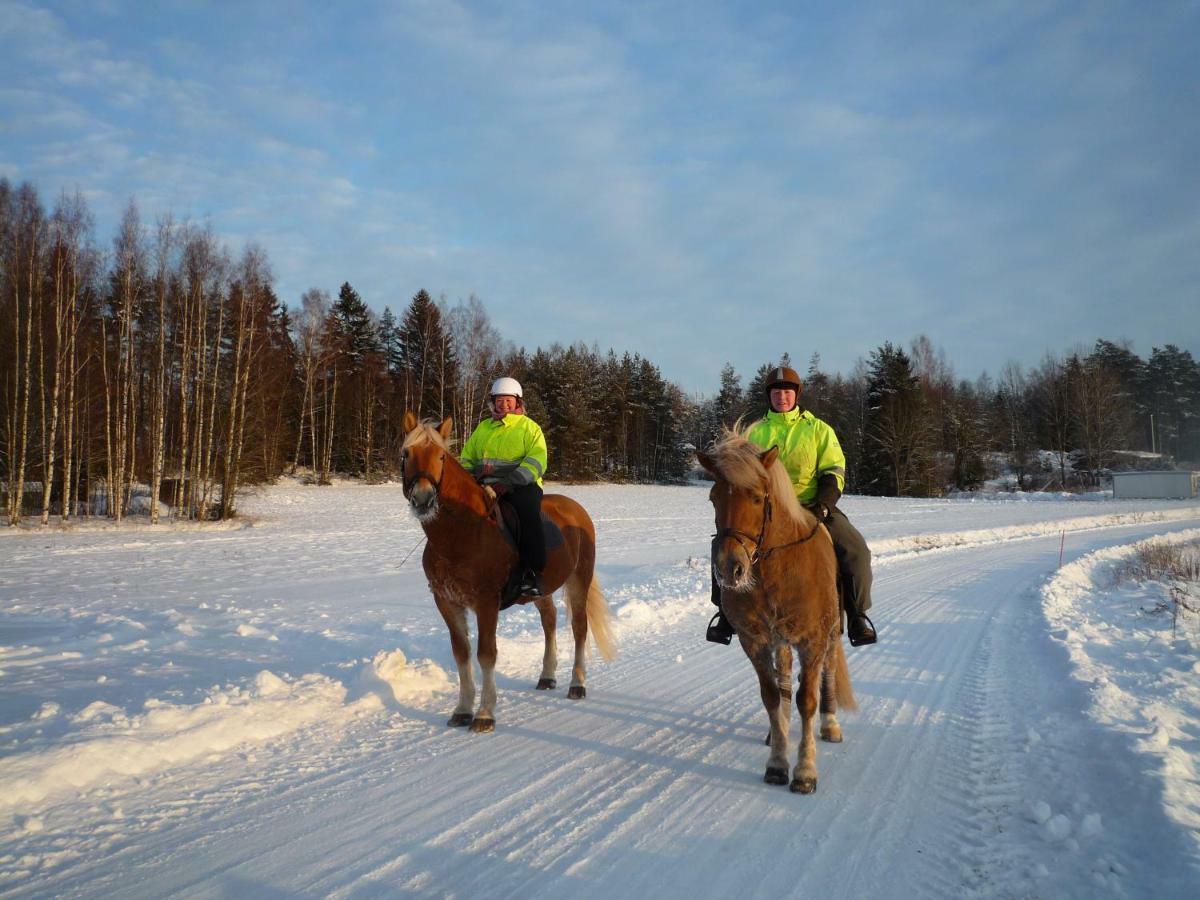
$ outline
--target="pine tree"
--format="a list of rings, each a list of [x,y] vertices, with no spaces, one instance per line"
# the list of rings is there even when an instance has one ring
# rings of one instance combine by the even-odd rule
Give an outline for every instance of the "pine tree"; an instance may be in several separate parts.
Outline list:
[[[921,494],[928,482],[927,471],[932,461],[930,452],[931,430],[918,377],[907,354],[887,341],[870,355],[867,400],[866,444],[864,450],[862,490],[867,493],[891,496],[908,496]]]
[[[402,369],[401,355],[402,333],[390,308],[386,306],[380,318],[378,330],[379,342],[384,358],[387,372],[394,380]]]
[[[1167,453],[1176,459],[1194,461],[1200,458],[1200,369],[1190,353],[1173,344],[1168,344],[1161,348],[1153,348],[1145,372],[1145,391],[1155,424],[1154,440],[1158,451]]]
[[[413,298],[404,316],[401,332],[400,359],[403,375],[408,386],[409,402],[418,418],[443,418],[453,409],[453,393],[457,378],[457,365],[450,337],[443,325],[441,309],[423,288]]]
[[[826,419],[830,404],[830,377],[822,371],[819,352],[814,351],[811,357],[804,381],[800,404],[819,418]]]
[[[369,308],[349,283],[345,282],[340,288],[338,298],[333,305],[331,312],[335,333],[341,338],[344,349],[343,356],[347,375],[353,375],[361,370],[368,355],[380,353],[382,348],[378,331]]]

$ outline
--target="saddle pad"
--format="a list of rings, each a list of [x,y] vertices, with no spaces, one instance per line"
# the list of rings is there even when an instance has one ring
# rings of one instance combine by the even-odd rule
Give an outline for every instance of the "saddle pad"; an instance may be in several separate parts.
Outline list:
[[[502,532],[506,540],[514,550],[518,549],[516,538],[519,528],[516,512],[511,504],[502,499],[499,503],[499,508],[502,514]],[[563,534],[555,522],[542,509],[541,516],[546,552],[548,552],[564,544]]]

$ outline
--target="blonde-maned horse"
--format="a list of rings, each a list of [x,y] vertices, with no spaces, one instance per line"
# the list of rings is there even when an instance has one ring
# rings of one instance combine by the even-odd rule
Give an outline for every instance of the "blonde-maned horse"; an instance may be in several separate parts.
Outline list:
[[[854,710],[856,706],[841,639],[835,551],[827,530],[798,502],[776,447],[761,451],[736,430],[726,432],[708,453],[696,451],[701,465],[716,479],[709,495],[715,509],[717,535],[712,569],[721,589],[721,604],[758,676],[762,701],[770,721],[769,754],[764,780],[769,784],[788,784],[788,751],[793,651],[801,666],[796,700],[803,734],[789,788],[796,793],[812,793],[817,785],[816,752],[812,721],[820,699],[822,740],[837,742],[843,738],[836,714],[838,706]]]
[[[456,459],[448,444],[453,419],[447,417],[437,426],[420,422],[408,411],[404,419],[403,467],[404,493],[428,538],[423,557],[424,570],[437,606],[448,627],[459,679],[459,701],[447,724],[480,733],[494,731],[496,692],[494,675],[497,655],[496,635],[500,592],[518,557],[492,515],[494,501]],[[583,699],[586,695],[586,641],[589,631],[605,661],[616,656],[609,611],[594,574],[595,556],[595,529],[589,516],[577,502],[563,495],[545,494],[541,510],[558,526],[563,538],[561,545],[547,548],[547,562],[542,574],[544,595],[533,601],[540,614],[545,639],[543,663],[537,689],[555,689],[557,615],[552,593],[563,588],[576,648],[568,699]],[[470,654],[467,610],[475,612],[478,635],[477,656],[483,679],[478,709],[474,709],[476,689]]]

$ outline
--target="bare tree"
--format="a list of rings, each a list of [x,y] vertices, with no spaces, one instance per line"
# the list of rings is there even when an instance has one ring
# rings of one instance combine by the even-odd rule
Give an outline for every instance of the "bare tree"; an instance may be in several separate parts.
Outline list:
[[[315,474],[319,467],[316,403],[316,388],[318,375],[322,368],[323,358],[321,339],[322,329],[329,312],[331,301],[329,293],[312,287],[301,296],[301,309],[295,324],[295,341],[303,385],[300,418],[292,467],[293,474],[299,463],[306,429],[310,444],[309,461]]]
[[[460,384],[455,396],[454,415],[461,428],[468,430],[480,413],[490,382],[500,374],[501,360],[510,351],[498,330],[492,325],[482,302],[473,293],[465,304],[461,302],[446,312],[447,330],[451,335],[460,374]]]
[[[112,354],[115,358],[115,373],[109,376],[108,347],[105,348],[106,425],[108,514],[119,521],[126,515],[133,482],[136,456],[136,430],[137,406],[135,396],[137,382],[135,337],[137,313],[145,289],[146,269],[144,238],[136,203],[131,200],[122,218],[114,244],[111,304],[116,326]]]
[[[165,454],[167,387],[167,367],[166,340],[172,257],[176,243],[176,227],[168,214],[158,220],[154,252],[155,270],[153,284],[157,311],[156,334],[156,352],[154,356],[150,409],[151,429],[150,524],[158,524],[158,505],[162,482]]]
[[[1071,392],[1067,369],[1061,359],[1053,354],[1047,353],[1040,367],[1034,374],[1032,388],[1046,445],[1054,452],[1058,460],[1060,485],[1065,488],[1067,483],[1066,464],[1070,446],[1072,425]]]
[[[1027,407],[1028,382],[1020,365],[1010,361],[1003,367],[998,385],[998,395],[1002,407],[1009,464],[1017,477],[1017,490],[1024,490],[1032,464],[1034,447]]]
[[[221,500],[222,518],[230,518],[234,515],[244,436],[247,399],[257,323],[256,306],[262,301],[271,277],[263,251],[258,246],[250,246],[244,252],[238,271],[238,283],[235,290],[236,302],[234,306],[232,379],[229,394]]]
[[[178,432],[178,466],[173,505],[177,510],[185,510],[189,517],[195,514],[197,502],[199,448],[203,421],[201,414],[204,382],[203,373],[207,356],[204,350],[204,338],[211,298],[216,295],[219,303],[220,287],[223,276],[223,256],[211,231],[188,227],[182,236],[182,305],[176,325],[179,417]]]
[[[12,294],[12,329],[13,369],[10,383],[9,452],[8,519],[10,525],[17,525],[21,517],[29,443],[29,409],[33,386],[32,359],[34,319],[41,315],[42,286],[41,273],[46,227],[45,216],[36,192],[31,185],[24,184],[16,192],[5,254]]]
[[[1113,401],[1122,389],[1120,379],[1097,360],[1088,359],[1081,364],[1070,384],[1072,395],[1072,413],[1074,421],[1075,441],[1083,452],[1092,485],[1098,484],[1098,471],[1111,465],[1113,453],[1127,438],[1132,428],[1132,416],[1127,404]]]
[[[83,240],[89,225],[89,217],[82,196],[77,192],[73,197],[63,196],[51,220],[50,259],[49,281],[52,295],[50,312],[53,335],[49,366],[45,362],[44,341],[40,338],[43,380],[48,367],[52,378],[48,414],[43,410],[43,490],[41,520],[43,526],[48,525],[56,459],[59,423],[63,406],[64,384],[75,377],[70,367],[80,319],[78,309],[81,269],[85,266]],[[68,516],[66,481],[66,476],[61,493],[64,519]],[[64,464],[69,474],[69,453],[64,453]]]

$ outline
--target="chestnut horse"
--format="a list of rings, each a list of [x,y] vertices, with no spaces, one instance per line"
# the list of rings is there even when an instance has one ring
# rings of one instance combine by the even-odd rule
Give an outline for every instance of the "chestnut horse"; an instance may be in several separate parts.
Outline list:
[[[437,426],[420,422],[408,411],[404,419],[403,468],[404,492],[428,539],[423,555],[424,570],[437,606],[448,627],[459,679],[459,701],[447,724],[480,733],[494,731],[496,637],[500,592],[518,556],[491,515],[494,501],[457,460],[448,445],[453,420],[448,417]],[[544,595],[533,600],[540,614],[545,640],[543,666],[537,689],[554,689],[557,658],[556,631],[557,618],[552,593],[562,587],[576,647],[568,698],[586,697],[586,641],[590,626],[593,639],[605,661],[615,656],[608,609],[594,574],[596,531],[586,511],[575,501],[562,495],[546,494],[541,509],[561,529],[562,545],[547,548],[547,562],[542,574]],[[471,659],[466,611],[474,610],[478,633],[477,656],[483,678],[479,708],[474,711],[475,683]]]
[[[820,690],[821,739],[838,743],[842,738],[836,715],[838,704],[850,710],[856,707],[840,635],[840,615],[835,554],[831,538],[818,519],[799,504],[775,446],[762,452],[737,431],[728,431],[707,453],[696,451],[701,465],[716,478],[709,497],[715,508],[717,538],[714,547],[713,571],[721,590],[722,606],[757,674],[762,700],[770,722],[769,754],[764,781],[770,784],[788,784],[788,749],[793,649],[801,666],[796,701],[803,729],[796,766],[791,776],[791,791],[811,794],[817,785],[816,750],[812,724]]]

